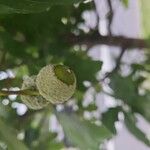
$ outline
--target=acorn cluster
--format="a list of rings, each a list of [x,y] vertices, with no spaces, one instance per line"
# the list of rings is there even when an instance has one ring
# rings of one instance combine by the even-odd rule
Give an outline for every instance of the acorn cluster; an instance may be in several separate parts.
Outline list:
[[[30,95],[21,95],[21,98],[24,103],[31,109],[36,109],[34,110],[39,109],[40,109],[48,105],[50,103],[40,95],[35,96],[33,95],[34,96]],[[29,89],[35,91],[37,90],[36,81],[36,76],[30,76],[32,77],[28,77],[23,80],[22,88],[20,89],[24,90]]]
[[[22,95],[21,98],[22,100],[29,108],[34,109],[40,109],[47,106],[50,103],[54,104],[58,104],[63,103],[71,98],[75,91],[76,87],[76,77],[74,73],[69,67],[62,65],[58,64],[57,66],[56,64],[54,65],[50,64],[42,68],[39,72],[37,76],[33,76],[25,78],[22,85],[22,90],[30,89],[39,92],[39,95]]]

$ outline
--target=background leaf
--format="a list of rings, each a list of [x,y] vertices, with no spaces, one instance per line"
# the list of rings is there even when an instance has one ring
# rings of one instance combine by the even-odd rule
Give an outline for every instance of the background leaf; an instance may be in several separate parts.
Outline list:
[[[150,35],[150,29],[149,31],[150,21],[149,19],[150,15],[149,11],[150,9],[150,1],[146,1],[142,0],[141,2],[140,0],[141,8],[142,20],[143,24],[142,22],[144,36],[147,37],[149,37]]]
[[[130,103],[131,103],[136,100],[137,97],[136,90],[137,87],[134,84],[132,80],[132,76],[124,77],[123,77],[118,74],[113,74],[111,78],[110,86],[114,92],[114,97],[117,97],[115,98],[120,99],[124,101],[129,104]]]
[[[148,146],[150,146],[150,141],[146,136],[136,125],[136,120],[134,116],[130,113],[125,113],[125,122],[126,126],[131,133],[137,138],[142,141]]]
[[[9,127],[1,120],[0,121],[0,136],[3,141],[6,142],[6,143],[8,147],[8,149],[15,150],[19,149],[22,150],[28,150],[28,148],[20,141],[19,141],[14,133],[13,129]]]
[[[99,144],[103,144],[102,143],[106,138],[110,138],[112,136],[111,132],[106,129],[103,125],[99,126],[95,126],[97,125],[91,123],[87,121],[81,120],[78,119],[78,117],[72,114],[68,115],[65,113],[58,113],[57,115],[60,122],[64,130],[66,136],[69,141],[72,144],[78,147],[82,150],[98,150]]]
[[[102,116],[102,121],[105,126],[113,133],[116,134],[115,123],[117,120],[118,122],[118,114],[121,109],[118,107],[116,108],[109,108],[109,110],[103,113]]]
[[[49,10],[51,6],[56,5],[62,4],[66,5],[75,3],[82,1],[80,0],[60,0],[62,1],[56,0],[33,0],[35,1],[31,0],[20,0],[22,1],[18,0],[13,1],[11,0],[0,0],[0,2],[2,10],[0,12],[5,13],[9,13],[14,11],[14,13],[33,13],[38,12],[47,11]]]

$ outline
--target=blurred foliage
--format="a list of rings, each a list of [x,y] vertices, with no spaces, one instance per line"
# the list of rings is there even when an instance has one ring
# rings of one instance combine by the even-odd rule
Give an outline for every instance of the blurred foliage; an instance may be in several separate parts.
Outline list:
[[[150,25],[150,20],[149,22],[150,12],[149,14],[150,7],[150,1],[141,0],[143,1],[139,1],[139,2],[141,6],[142,17],[143,25],[142,23],[143,27],[144,35],[145,37],[149,37],[150,33],[149,27]]]
[[[119,111],[121,111],[120,107],[116,108],[111,108],[106,112],[102,114],[102,121],[105,126],[113,133],[116,134],[115,122],[118,121],[118,115]]]
[[[136,119],[133,115],[132,117],[132,114],[128,113],[125,113],[125,122],[126,126],[132,134],[136,136],[139,140],[143,141],[146,145],[150,146],[150,141],[145,135],[136,125]]]
[[[98,150],[99,144],[103,142],[105,138],[111,137],[111,132],[107,130],[104,126],[97,126],[87,121],[79,120],[78,117],[72,114],[68,116],[68,115],[64,113],[60,113],[58,114],[57,114],[61,124],[62,124],[65,134],[68,138],[69,141],[76,146],[77,146],[82,150],[86,150],[84,149],[91,150]]]
[[[16,137],[13,132],[14,132],[13,129],[12,129],[9,127],[4,123],[2,122],[4,121],[0,120],[0,134],[1,140],[4,140],[8,146],[8,149],[14,150],[18,149],[27,150],[26,146],[23,145]]]
[[[56,0],[33,0],[35,1],[29,0],[21,0],[23,1],[17,0],[14,1],[10,0],[1,0],[0,2],[1,6],[0,8],[2,8],[0,12],[3,13],[34,13],[45,11],[47,11],[52,7],[50,6],[57,5],[71,4],[76,3],[82,1],[80,0],[60,0],[62,1]]]
[[[146,136],[137,126],[137,119],[136,114],[139,114],[149,122],[150,120],[150,95],[149,91],[142,88],[142,84],[146,79],[142,73],[145,72],[149,73],[149,58],[143,65],[135,64],[131,65],[131,73],[127,76],[123,76],[117,71],[111,75],[109,85],[112,90],[112,93],[107,93],[115,99],[117,104],[116,106],[108,109],[97,117],[91,117],[88,121],[83,117],[85,112],[93,113],[97,111],[99,112],[95,100],[98,93],[106,94],[97,76],[102,66],[102,61],[94,60],[88,56],[88,50],[85,45],[73,44],[68,40],[72,38],[72,34],[80,36],[87,34],[78,28],[79,24],[84,22],[81,14],[86,10],[95,10],[93,2],[87,3],[83,3],[82,0],[32,0],[0,0],[0,87],[1,89],[6,88],[10,89],[13,87],[18,89],[21,85],[23,77],[37,74],[42,67],[51,63],[60,63],[69,66],[75,73],[77,77],[77,90],[73,97],[69,102],[62,105],[61,106],[64,112],[60,112],[57,106],[48,106],[47,108],[37,111],[28,110],[22,103],[19,96],[17,97],[9,96],[0,98],[0,149],[8,150],[22,150],[26,149],[33,150],[60,150],[66,147],[76,147],[82,150],[97,150],[105,145],[104,142],[110,139],[113,135],[117,134],[115,123],[120,121],[119,116],[120,112],[124,117],[124,122],[126,126],[132,134],[147,145],[150,146],[150,141]],[[64,132],[64,137],[62,140],[58,140],[58,134],[51,130],[50,125],[50,121],[52,116],[55,116],[60,124]],[[84,106],[83,101],[86,93],[91,87],[94,91],[93,100],[88,106]],[[121,0],[126,7],[129,1],[127,0]],[[97,32],[96,29],[92,29],[88,34],[92,34],[93,32]],[[86,81],[90,85],[84,86]],[[139,92],[144,90],[143,95]],[[144,25],[148,25],[147,21]],[[74,105],[70,104],[72,101]],[[14,74],[12,76],[10,72]],[[1,76],[5,77],[1,79]]]

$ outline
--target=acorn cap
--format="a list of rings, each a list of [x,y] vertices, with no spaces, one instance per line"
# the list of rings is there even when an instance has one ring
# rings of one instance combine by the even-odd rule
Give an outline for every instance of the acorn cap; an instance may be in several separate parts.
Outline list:
[[[36,109],[34,110],[41,109],[42,109],[42,108],[47,106],[49,103],[48,101],[44,99],[41,95],[35,96],[25,95],[21,95],[21,99],[24,103],[25,104],[31,109]],[[21,90],[29,89],[33,90],[37,90],[36,83],[35,85],[36,76],[32,76],[30,77],[26,77],[23,81],[22,87]]]
[[[69,67],[62,65],[48,65],[42,68],[37,76],[36,80],[36,84],[40,94],[47,100],[54,104],[57,104],[62,103],[68,100],[74,94],[76,86],[76,79],[75,75],[73,71],[69,69]]]

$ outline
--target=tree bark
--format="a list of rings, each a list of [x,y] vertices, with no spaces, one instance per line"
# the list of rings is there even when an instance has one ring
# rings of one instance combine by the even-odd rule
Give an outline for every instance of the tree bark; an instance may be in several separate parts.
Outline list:
[[[148,41],[150,41],[150,40],[146,39],[133,38],[121,36],[105,36],[101,35],[98,33],[93,33],[95,34],[92,34],[88,35],[90,34],[76,36],[72,34],[68,37],[70,38],[66,40],[70,42],[70,44],[77,44],[81,45],[84,44],[88,46],[88,48],[92,47],[92,46],[100,44],[101,45],[115,46],[120,47],[127,49],[139,48],[140,49],[146,48],[150,48],[150,45]]]

